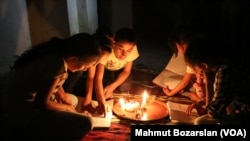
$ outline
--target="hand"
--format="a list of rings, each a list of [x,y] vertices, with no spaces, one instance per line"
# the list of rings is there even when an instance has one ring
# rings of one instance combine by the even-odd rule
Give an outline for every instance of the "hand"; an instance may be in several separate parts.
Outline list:
[[[204,101],[201,101],[193,103],[187,107],[186,112],[187,114],[191,114],[191,111],[194,109],[192,108],[196,108],[199,115],[204,113],[205,111],[206,113],[206,108],[205,110],[202,106],[206,103]]]
[[[110,85],[109,85],[105,87],[104,90],[104,95],[105,99],[111,98],[113,95],[114,88]]]
[[[191,111],[194,110],[192,109],[196,107],[195,103],[193,103],[187,107],[186,112],[187,114],[191,114]]]
[[[87,111],[83,111],[82,113],[83,115],[92,116],[90,115],[92,114]]]
[[[106,117],[106,111],[107,113],[105,104],[98,104],[98,106],[96,108],[97,113],[101,115],[102,115],[103,113],[104,117]]]
[[[166,87],[162,87],[163,92],[167,95],[169,95],[171,91],[167,85]]]
[[[91,103],[90,103],[86,105],[83,105],[82,107],[82,111],[85,112],[91,113],[95,113],[96,109],[93,107]]]

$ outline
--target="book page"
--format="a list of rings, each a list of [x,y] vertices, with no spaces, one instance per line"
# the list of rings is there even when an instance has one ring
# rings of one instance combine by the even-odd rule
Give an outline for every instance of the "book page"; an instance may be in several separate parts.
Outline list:
[[[108,129],[110,127],[112,119],[113,113],[112,115],[112,111],[114,100],[115,99],[113,99],[106,101],[106,102],[108,106],[107,107],[106,117],[103,116],[105,115],[94,115],[92,116],[94,129],[103,129],[107,128]],[[94,105],[97,105],[97,101],[92,101],[93,106]]]
[[[174,103],[176,102],[167,101],[169,102],[167,102],[168,106],[169,109],[183,112],[186,112],[187,107],[191,104]],[[198,113],[196,109],[194,108],[193,108],[190,114],[191,115],[198,116]]]
[[[199,116],[197,110],[194,108],[189,115],[188,113],[187,115],[186,110],[189,105],[189,104],[176,103],[174,102],[169,101],[168,100],[167,105],[169,111],[170,119],[171,121],[175,121],[188,124],[193,124],[194,120]]]
[[[165,69],[162,72],[154,78],[152,82],[157,85],[161,87],[166,87],[167,85],[169,89],[172,89],[182,80],[183,76],[184,75],[180,75]]]
[[[175,73],[176,74],[180,75],[184,75],[186,72],[186,65],[187,67],[185,60],[184,61],[184,56],[183,54],[179,54],[175,57],[173,54],[170,60],[166,66],[165,69]]]
[[[165,70],[162,70],[160,74],[155,77],[152,82],[157,85],[161,87],[165,87],[167,86],[170,88],[168,89],[173,89],[182,79],[184,75],[186,72],[186,68],[187,66],[185,62],[184,57],[182,54],[177,54],[179,55],[175,57],[173,54],[170,60],[164,69]]]

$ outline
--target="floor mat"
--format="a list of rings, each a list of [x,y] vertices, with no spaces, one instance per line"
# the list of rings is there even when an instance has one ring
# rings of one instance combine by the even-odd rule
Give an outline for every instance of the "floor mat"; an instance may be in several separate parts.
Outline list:
[[[130,125],[127,125],[119,123],[112,123],[110,129],[108,130],[94,130],[87,134],[81,141],[130,141]]]

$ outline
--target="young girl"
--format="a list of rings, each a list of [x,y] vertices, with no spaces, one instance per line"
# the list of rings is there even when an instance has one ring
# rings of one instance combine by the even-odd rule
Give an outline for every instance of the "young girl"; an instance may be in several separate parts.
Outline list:
[[[192,101],[196,102],[204,99],[205,97],[203,90],[204,90],[203,80],[202,76],[202,72],[196,73],[194,72],[193,68],[188,65],[186,67],[186,72],[181,82],[174,87],[173,89],[169,89],[168,87],[162,88],[163,92],[168,96],[172,96],[183,93],[183,95],[187,95]],[[170,34],[168,38],[169,45],[175,56],[180,55],[182,55],[183,56],[186,50],[194,35],[193,34],[186,26],[179,26],[175,31]],[[190,83],[192,85],[193,83],[193,88],[190,87]],[[182,93],[186,90],[190,91],[188,92]],[[193,82],[196,81],[195,83]]]
[[[140,56],[139,55],[136,44],[136,36],[133,30],[132,30],[128,28],[120,28],[115,34],[114,40],[114,44],[112,47],[112,51],[109,55],[106,60],[101,61],[97,66],[96,74],[95,79],[95,87],[96,93],[100,99],[98,99],[99,105],[104,105],[105,103],[105,99],[106,99],[112,96],[114,91],[115,91],[118,87],[120,92],[127,92],[129,91],[131,86],[132,80],[131,72],[134,60],[138,58]]]
[[[101,54],[101,51],[99,46],[92,36],[86,33],[80,33],[65,39],[54,38],[37,46],[35,46],[23,53],[14,64],[13,68],[9,74],[9,79],[1,100],[2,100],[3,118],[4,124],[3,128],[5,137],[7,138],[15,136],[22,137],[26,140],[79,140],[93,128],[91,117],[76,112],[75,108],[72,104],[70,97],[63,92],[62,85],[67,77],[67,70],[74,72],[84,70],[94,65],[95,65]],[[55,95],[56,101],[53,100]]]
[[[66,91],[75,95],[77,95],[83,97],[82,108],[83,109],[80,110],[89,112],[90,114],[98,112],[91,104],[92,99],[97,100],[98,96],[97,98],[94,92],[93,93],[94,87],[94,80],[96,68],[96,65],[88,68],[88,69],[85,74],[85,71],[79,71],[71,73],[69,73],[69,77],[66,81],[63,86]],[[113,35],[114,37],[112,30],[107,26],[100,26],[93,35],[95,39],[99,44],[101,48],[102,52],[102,56],[101,57],[98,61],[98,63],[104,59],[106,59],[111,52],[111,47],[113,43]],[[102,114],[104,113],[99,113]]]

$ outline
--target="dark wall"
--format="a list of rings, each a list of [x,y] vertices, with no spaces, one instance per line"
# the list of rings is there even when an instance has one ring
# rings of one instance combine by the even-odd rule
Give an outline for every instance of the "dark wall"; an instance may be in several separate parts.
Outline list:
[[[145,33],[157,33],[161,34],[168,31],[172,28],[180,24],[185,24],[189,26],[195,30],[210,33],[219,32],[230,33],[230,34],[242,32],[244,33],[247,29],[249,32],[249,24],[248,19],[250,11],[250,1],[244,0],[159,0],[149,1],[141,0],[137,0],[133,2],[134,16],[134,27],[139,31]]]
[[[27,8],[29,23],[31,40],[32,44],[37,44],[41,42],[45,41],[55,36],[65,38],[63,37],[67,37],[70,35],[67,8],[67,1],[65,0],[45,0],[41,1],[33,0],[26,0],[27,4]]]
[[[250,20],[249,22],[250,12],[250,0],[132,0],[133,20],[133,28],[139,35],[138,47],[141,55],[137,62],[146,64],[155,68],[163,68],[167,62],[171,55],[167,42],[167,37],[170,30],[179,25],[183,24],[188,26],[195,31],[202,32],[218,39],[225,44],[220,49],[228,53],[231,49],[233,53],[239,49],[239,47],[249,48]],[[99,5],[100,11],[100,24],[105,24],[112,20],[112,3]],[[104,0],[98,0],[101,1],[104,3]],[[110,2],[111,0],[106,0]]]

